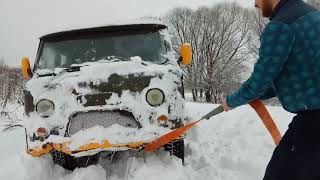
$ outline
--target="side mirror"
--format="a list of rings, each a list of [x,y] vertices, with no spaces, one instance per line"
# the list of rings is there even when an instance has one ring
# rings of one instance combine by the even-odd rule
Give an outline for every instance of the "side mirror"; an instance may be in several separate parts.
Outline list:
[[[190,44],[189,43],[185,43],[181,45],[180,48],[180,55],[181,63],[185,65],[189,65],[191,63],[192,55],[192,48]]]
[[[21,68],[24,79],[27,80],[31,79],[33,75],[31,71],[30,63],[28,57],[27,59],[26,57],[22,59],[21,64]]]

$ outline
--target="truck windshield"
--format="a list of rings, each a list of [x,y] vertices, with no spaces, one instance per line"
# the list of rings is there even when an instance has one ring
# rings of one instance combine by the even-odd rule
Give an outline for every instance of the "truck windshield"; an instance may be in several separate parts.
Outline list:
[[[110,61],[118,60],[123,61],[128,60],[132,57],[136,56],[140,56],[142,60],[161,64],[166,61],[166,50],[164,41],[159,32],[153,32],[149,33],[114,36],[110,36],[90,38],[52,42],[44,42],[41,48],[37,69],[69,68],[73,64],[79,64],[87,62]]]

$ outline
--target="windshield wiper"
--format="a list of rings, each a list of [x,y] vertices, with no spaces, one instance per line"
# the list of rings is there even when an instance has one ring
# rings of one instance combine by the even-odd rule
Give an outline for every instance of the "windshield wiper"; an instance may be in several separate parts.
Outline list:
[[[71,66],[70,68],[66,68],[65,71],[69,72],[73,72],[80,71],[80,68],[84,66]]]
[[[41,74],[37,73],[38,76],[41,77],[52,76],[56,76],[57,74],[52,72],[52,73]]]
[[[80,71],[80,68],[84,66],[72,66],[68,68],[65,68],[57,73],[53,71],[52,72],[44,73],[39,73],[38,71],[37,75],[40,77],[53,76],[57,76],[59,74],[66,72],[75,72]]]

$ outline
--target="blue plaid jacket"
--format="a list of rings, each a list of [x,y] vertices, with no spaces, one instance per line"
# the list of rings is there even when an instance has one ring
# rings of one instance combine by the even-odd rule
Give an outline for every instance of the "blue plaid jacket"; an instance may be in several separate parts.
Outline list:
[[[240,89],[227,97],[227,104],[231,107],[235,107],[246,104],[255,99],[260,99],[265,100],[277,96],[283,106],[287,111],[295,113],[305,110],[309,110],[320,109],[320,12],[315,9],[301,0],[281,0],[274,11],[274,13],[266,27],[261,37],[261,45],[259,53],[259,58],[254,66],[254,70],[249,79],[243,83]]]

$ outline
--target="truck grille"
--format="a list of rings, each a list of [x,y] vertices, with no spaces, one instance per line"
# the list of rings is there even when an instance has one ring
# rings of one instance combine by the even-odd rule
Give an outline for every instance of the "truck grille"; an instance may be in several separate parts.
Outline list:
[[[141,126],[139,122],[135,120],[134,116],[131,112],[120,110],[116,110],[118,111],[99,111],[79,112],[74,114],[70,117],[69,122],[67,126],[67,129],[66,136],[71,136],[81,130],[83,130],[96,126],[101,126],[107,128],[115,124],[121,125],[121,126],[125,127],[140,128]]]

